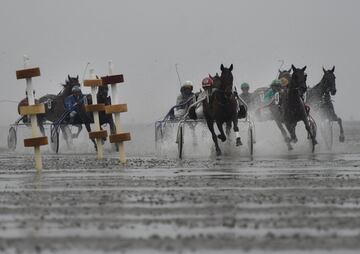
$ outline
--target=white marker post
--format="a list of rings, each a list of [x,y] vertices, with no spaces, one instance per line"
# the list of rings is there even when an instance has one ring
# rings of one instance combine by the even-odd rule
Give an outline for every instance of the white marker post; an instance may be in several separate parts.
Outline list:
[[[90,139],[94,139],[96,140],[97,148],[97,158],[99,159],[103,159],[104,155],[104,151],[102,139],[107,137],[107,131],[105,130],[101,130],[100,125],[99,115],[99,111],[104,111],[105,109],[105,105],[103,104],[98,104],[97,101],[97,90],[99,86],[102,86],[102,81],[101,79],[97,79],[94,73],[94,69],[90,69],[90,79],[86,80],[84,80],[84,86],[90,86],[91,88],[92,104],[90,105],[86,105],[84,109],[88,112],[93,112],[93,115],[95,127],[95,131],[89,133],[89,137]]]
[[[105,112],[108,114],[114,114],[115,118],[116,134],[110,135],[110,143],[117,143],[119,147],[119,159],[121,163],[126,163],[126,158],[124,144],[123,142],[131,140],[130,133],[124,133],[121,124],[120,113],[127,112],[127,104],[118,104],[118,95],[117,84],[124,82],[123,75],[113,75],[113,65],[111,61],[109,61],[109,75],[102,78],[104,85],[111,85],[111,99],[112,105],[105,106]]]
[[[38,172],[42,170],[42,161],[40,149],[40,145],[47,145],[48,143],[47,137],[41,137],[37,120],[37,114],[45,113],[45,109],[44,104],[35,104],[34,90],[32,84],[32,77],[40,76],[40,68],[28,68],[28,62],[29,58],[26,56],[24,56],[24,69],[20,70],[16,72],[17,79],[26,79],[26,89],[28,102],[28,106],[22,106],[20,109],[20,114],[24,116],[30,116],[32,132],[32,138],[28,139],[24,139],[24,147],[34,147],[35,157],[35,166]]]

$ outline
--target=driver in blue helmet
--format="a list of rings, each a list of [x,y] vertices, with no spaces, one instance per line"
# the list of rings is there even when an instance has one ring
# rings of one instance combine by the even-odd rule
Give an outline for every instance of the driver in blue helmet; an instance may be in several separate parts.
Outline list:
[[[66,111],[70,111],[69,116],[70,117],[69,121],[70,123],[74,123],[76,118],[78,115],[81,109],[80,108],[81,105],[84,104],[84,96],[79,86],[74,86],[72,89],[72,94],[67,97],[66,98],[64,102]]]

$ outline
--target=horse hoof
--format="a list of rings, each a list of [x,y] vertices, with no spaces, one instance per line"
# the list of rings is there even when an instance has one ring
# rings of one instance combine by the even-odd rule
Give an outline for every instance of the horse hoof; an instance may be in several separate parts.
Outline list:
[[[217,137],[223,142],[227,141],[226,140],[226,136],[224,135],[218,135]]]
[[[288,145],[288,151],[292,151],[293,149],[294,148],[290,145],[289,147]]]
[[[295,138],[293,138],[292,137],[291,142],[295,144],[296,142],[297,144],[298,140],[295,136]]]
[[[217,156],[221,156],[222,154],[221,150],[217,150],[216,153]]]
[[[236,146],[240,146],[243,145],[243,144],[240,138],[237,138],[236,141]]]
[[[343,143],[345,141],[345,137],[342,135],[340,136],[339,137],[339,142]]]

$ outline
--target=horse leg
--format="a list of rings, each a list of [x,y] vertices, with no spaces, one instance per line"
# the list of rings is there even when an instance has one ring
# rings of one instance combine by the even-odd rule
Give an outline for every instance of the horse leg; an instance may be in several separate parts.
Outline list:
[[[236,146],[238,146],[242,145],[240,134],[239,135],[238,121],[237,117],[233,119],[233,129],[235,133],[236,141]]]
[[[73,138],[78,138],[79,135],[82,130],[82,125],[80,124],[75,126],[78,128],[77,133],[72,135]]]
[[[68,133],[65,126],[61,125],[60,124],[60,128],[63,134],[64,138],[66,142],[67,148],[70,148],[69,137]]]
[[[310,126],[309,122],[307,118],[304,118],[303,121],[306,129],[308,133],[312,140],[313,145],[316,145],[317,143],[316,138],[312,132]]]
[[[47,135],[45,133],[45,129],[43,123],[41,123],[37,126],[39,126],[40,131],[42,135],[43,136]]]
[[[207,119],[207,125],[212,135],[212,138],[215,145],[216,151],[217,156],[220,156],[221,154],[221,149],[220,149],[218,144],[218,140],[217,140],[218,138],[215,133],[214,128],[214,121],[210,120]]]
[[[216,121],[217,126],[219,131],[220,131],[220,135],[216,136],[223,142],[227,141],[226,140],[226,136],[223,129],[223,123],[219,121]]]
[[[227,136],[229,137],[232,125],[231,121],[227,122],[226,123],[226,127],[225,131]]]
[[[44,135],[45,137],[45,129],[43,123],[44,125],[44,121],[41,117],[37,117],[37,120],[40,131],[43,137]]]
[[[286,128],[288,131],[290,135],[290,142],[297,143],[298,140],[296,136],[295,130],[296,126],[296,122],[295,124],[293,123],[285,123]]]
[[[112,134],[116,134],[116,126],[111,116],[109,123],[110,127],[110,133]],[[119,144],[117,143],[114,144],[115,146],[116,151],[119,151]]]
[[[336,120],[339,126],[340,130],[340,132],[339,141],[343,143],[345,140],[344,132],[342,123],[342,119],[340,117],[336,117]]]
[[[344,142],[345,140],[344,132],[342,123],[342,119],[336,115],[334,108],[332,103],[328,106],[329,108],[329,113],[330,117],[329,117],[332,121],[336,121],[338,124],[340,129],[340,133],[339,140],[340,142]]]
[[[287,133],[283,125],[280,121],[275,120],[275,121],[283,136],[284,140],[287,145],[289,151],[292,150],[293,150],[293,148],[290,142],[290,138],[289,138]]]
[[[85,123],[85,126],[89,134],[91,131],[90,123]],[[97,151],[97,145],[95,139],[91,139],[92,143],[93,142],[95,150]]]

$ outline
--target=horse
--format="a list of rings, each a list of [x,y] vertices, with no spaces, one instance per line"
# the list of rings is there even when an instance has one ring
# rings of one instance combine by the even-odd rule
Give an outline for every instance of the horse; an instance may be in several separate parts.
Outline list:
[[[68,74],[68,78],[63,86],[63,88],[57,95],[49,94],[45,95],[35,101],[36,104],[41,103],[45,104],[45,113],[37,115],[38,125],[42,134],[45,135],[44,124],[46,120],[53,122],[61,116],[65,109],[64,106],[64,99],[71,94],[71,91],[74,86],[80,86],[78,77],[71,77]],[[18,111],[20,114],[20,107],[28,105],[28,101],[26,97],[19,102],[18,107]],[[25,124],[29,123],[28,122],[27,116],[24,116],[22,119]]]
[[[53,123],[59,120],[64,114],[66,110],[64,104],[64,99],[72,94],[72,88],[75,86],[80,86],[79,77],[71,77],[69,74],[67,79],[63,85],[63,89],[56,95],[52,94],[48,94],[39,98],[38,103],[44,103],[45,107],[45,113],[38,115],[38,121],[40,129],[44,135],[44,124],[46,120]],[[70,141],[69,134],[73,138],[77,138],[82,130],[82,124],[84,124],[88,132],[91,132],[91,128],[90,124],[94,122],[92,114],[85,112],[85,107],[80,107],[79,113],[72,125],[78,128],[77,134],[72,134],[69,128],[66,124],[66,118],[64,124],[61,124],[60,127],[63,133],[63,134],[68,146]],[[103,103],[107,105],[111,104],[110,96],[108,98],[108,87],[104,86],[99,88],[97,95],[98,103]],[[101,125],[109,123],[111,132],[112,134],[116,133],[115,125],[113,120],[112,115],[108,115],[103,112],[99,112],[99,117]],[[88,95],[84,95],[88,104],[92,104],[91,94],[86,94]],[[96,142],[92,139],[93,144],[95,149],[97,149]]]
[[[231,128],[231,123],[233,123],[233,129],[236,135],[236,146],[242,145],[239,133],[238,122],[238,107],[237,101],[235,95],[233,91],[233,74],[232,76],[233,65],[231,64],[229,68],[224,67],[222,63],[220,67],[221,71],[221,75],[219,76],[212,77],[214,82],[213,87],[211,93],[209,97],[209,102],[206,100],[203,101],[203,110],[205,119],[207,123],[208,128],[211,132],[213,141],[215,145],[216,151],[217,156],[220,156],[222,152],[218,144],[218,138],[223,142],[227,141],[226,140],[226,136],[223,129],[223,125],[225,122],[228,130]],[[214,122],[216,123],[218,128],[220,132],[220,135],[216,136],[214,128]]]
[[[335,83],[336,78],[334,73],[335,69],[334,65],[333,68],[329,70],[323,69],[324,74],[320,82],[312,88],[309,89],[306,95],[307,103],[314,108],[315,111],[319,113],[322,120],[325,119],[330,121],[335,121],[338,123],[340,130],[339,141],[344,143],[345,139],[344,132],[342,123],[342,119],[336,115],[332,101],[330,96],[334,96],[337,92],[336,87],[336,81]]]
[[[116,126],[113,119],[112,114],[107,114],[103,111],[100,111],[99,114],[100,129],[102,129],[102,125],[107,124],[109,124],[111,134],[116,134]],[[97,102],[100,104],[111,105],[111,98],[108,94],[109,89],[107,85],[103,86],[98,87],[97,97]],[[91,95],[87,95],[87,100],[88,104],[92,104],[92,99]],[[93,122],[93,116],[91,113],[90,120],[92,124]],[[119,150],[118,144],[114,144],[117,151]]]
[[[309,108],[304,104],[303,96],[307,89],[306,81],[307,77],[307,74],[305,74],[306,66],[301,69],[297,69],[293,64],[291,68],[293,73],[291,76],[290,81],[287,88],[283,89],[280,96],[280,101],[279,105],[274,106],[270,107],[274,117],[276,123],[280,129],[288,146],[288,150],[292,150],[291,142],[296,144],[297,138],[295,130],[296,126],[299,121],[303,121],[309,137],[311,138],[313,149],[317,143],[315,134],[311,129],[308,116],[309,112]],[[290,135],[290,138],[288,137],[286,132],[283,127],[283,123],[287,130]]]

